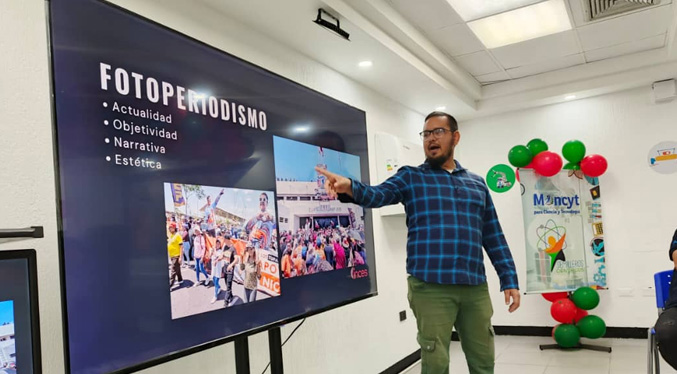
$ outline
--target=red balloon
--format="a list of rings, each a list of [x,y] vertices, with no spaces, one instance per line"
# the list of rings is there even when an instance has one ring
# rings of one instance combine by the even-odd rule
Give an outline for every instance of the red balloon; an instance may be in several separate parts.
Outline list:
[[[588,312],[585,310],[581,309],[577,307],[576,310],[576,314],[574,318],[575,323],[577,324],[583,317],[588,316]]]
[[[560,299],[567,298],[569,293],[565,292],[553,292],[551,293],[545,293],[541,294],[545,299],[551,302],[554,302]]]
[[[576,315],[576,310],[577,308],[573,302],[567,298],[561,299],[554,302],[551,307],[551,314],[553,318],[557,321],[561,323],[572,323]]]
[[[562,169],[563,163],[562,158],[556,153],[549,151],[544,151],[534,156],[532,161],[534,169],[537,173],[543,176],[548,177],[554,176],[556,174]]]
[[[586,176],[593,177],[597,177],[601,175],[606,171],[608,166],[607,161],[603,156],[594,154],[584,157],[580,164],[581,169]]]

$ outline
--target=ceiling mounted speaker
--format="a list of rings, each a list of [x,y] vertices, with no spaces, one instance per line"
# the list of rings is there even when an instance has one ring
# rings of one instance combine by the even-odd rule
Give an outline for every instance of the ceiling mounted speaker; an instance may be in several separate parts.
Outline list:
[[[658,103],[671,101],[677,97],[677,87],[676,83],[674,79],[670,79],[668,80],[654,82],[652,86],[653,95],[654,103]]]
[[[595,20],[643,8],[652,6],[660,3],[660,0],[584,0],[589,10],[590,19]]]

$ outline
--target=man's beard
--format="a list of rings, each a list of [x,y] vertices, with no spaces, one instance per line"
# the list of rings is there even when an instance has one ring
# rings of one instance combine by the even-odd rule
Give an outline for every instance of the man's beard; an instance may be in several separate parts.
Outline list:
[[[450,146],[450,148],[446,153],[433,158],[429,157],[426,158],[427,163],[436,168],[441,168],[449,159],[453,157],[453,152],[454,148]]]

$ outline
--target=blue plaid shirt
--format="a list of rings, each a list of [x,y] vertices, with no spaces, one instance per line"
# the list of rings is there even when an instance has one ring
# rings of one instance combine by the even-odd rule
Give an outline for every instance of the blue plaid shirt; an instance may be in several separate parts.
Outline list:
[[[457,162],[457,167],[452,173],[425,163],[417,167],[404,166],[393,176],[378,186],[367,186],[357,181],[352,181],[353,202],[368,208],[375,208],[398,203],[404,203],[407,219],[408,235],[407,250],[407,272],[418,279],[431,283],[477,285],[485,283],[486,279],[482,247],[484,247],[500,278],[501,290],[518,288],[518,280],[512,256],[503,234],[488,188],[481,177],[468,171]]]

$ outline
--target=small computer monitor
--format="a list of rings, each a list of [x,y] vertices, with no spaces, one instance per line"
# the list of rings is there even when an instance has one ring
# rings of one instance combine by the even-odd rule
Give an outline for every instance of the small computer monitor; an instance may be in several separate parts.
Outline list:
[[[34,250],[11,250],[9,251],[0,251],[0,374],[37,374],[42,372],[41,367],[38,302],[36,256]]]

